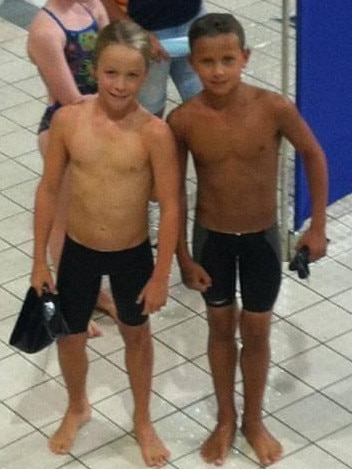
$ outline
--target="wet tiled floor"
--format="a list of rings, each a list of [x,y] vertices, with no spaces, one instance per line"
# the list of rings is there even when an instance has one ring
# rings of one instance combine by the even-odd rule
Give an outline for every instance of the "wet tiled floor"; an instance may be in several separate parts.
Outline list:
[[[65,393],[54,346],[34,356],[20,354],[8,346],[8,338],[29,282],[33,236],[32,227],[34,192],[43,168],[37,145],[36,128],[45,106],[45,90],[35,68],[28,59],[26,52],[27,27],[35,7],[21,0],[5,0],[0,7],[0,321],[0,469],[52,469],[56,468],[139,469],[144,466],[132,432],[130,391],[123,358],[123,342],[110,318],[97,315],[97,320],[104,332],[104,337],[89,341],[90,373],[88,387],[93,409],[93,420],[82,429],[71,453],[66,456],[54,456],[47,450],[47,438],[57,426],[65,409]],[[327,257],[311,267],[311,278],[303,282],[284,268],[282,289],[275,310],[272,331],[272,357],[264,407],[266,424],[284,444],[284,457],[275,467],[282,469],[335,469],[352,468],[352,213],[351,198],[347,198],[329,208],[328,235],[331,240]],[[207,327],[203,303],[199,295],[183,288],[176,265],[173,269],[168,305],[152,321],[156,356],[153,386],[152,415],[156,427],[173,454],[167,467],[178,469],[201,469],[207,467],[199,458],[199,447],[215,424],[215,401],[206,356]],[[280,91],[281,0],[207,0],[208,11],[232,11],[244,24],[253,53],[246,71],[245,80]],[[249,469],[259,467],[253,454],[239,434],[224,468]],[[294,30],[292,26],[290,45],[291,75],[290,91],[294,95]],[[170,108],[179,101],[176,91],[170,86]],[[242,392],[239,376],[236,400],[241,408]],[[194,194],[193,174],[189,174],[190,199]]]

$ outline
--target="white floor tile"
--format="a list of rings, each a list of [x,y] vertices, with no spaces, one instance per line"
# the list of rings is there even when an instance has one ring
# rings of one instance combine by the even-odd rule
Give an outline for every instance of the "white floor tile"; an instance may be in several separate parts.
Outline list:
[[[2,64],[0,71],[0,78],[7,83],[13,83],[14,81],[18,81],[37,75],[37,70],[35,66],[29,61],[18,58],[15,60]]]
[[[278,321],[272,324],[271,333],[271,358],[273,362],[278,363],[282,361],[295,356],[313,347],[318,344],[317,340],[311,337],[304,332],[296,327],[293,327],[297,324],[292,325],[285,321]]]
[[[95,404],[94,407],[96,409],[126,431],[130,433],[133,429],[133,414],[134,404],[132,394],[130,389],[115,394],[114,395]],[[176,411],[176,408],[154,393],[152,393],[150,407],[152,421],[158,420]]]
[[[43,160],[38,150],[34,150],[23,155],[21,155],[15,158],[15,161],[22,165],[26,167],[38,175],[41,176],[41,175],[43,171]],[[35,195],[33,192],[32,197],[34,201],[34,197]]]
[[[24,103],[10,109],[3,111],[3,115],[17,124],[23,127],[28,127],[32,125],[38,124],[45,109],[45,105],[37,100],[33,100],[28,102]]]
[[[33,133],[25,129],[21,128],[21,129],[2,136],[0,139],[0,149],[3,153],[11,158],[13,158],[37,149],[37,136]],[[12,185],[7,183],[7,184],[0,188],[2,189],[8,187]],[[16,176],[16,170],[14,167],[12,170],[13,175]],[[0,88],[0,93],[1,95],[2,88]],[[18,167],[17,171],[20,169]],[[2,168],[4,167],[2,164]]]
[[[298,328],[305,331],[320,341],[324,341],[329,340],[339,335],[348,330],[352,330],[352,315],[328,301],[324,301],[313,306],[293,315],[288,318],[288,321]]]
[[[35,432],[7,446],[5,449],[1,450],[0,457],[0,464],[2,469],[23,469],[24,467],[27,469],[37,469],[41,468],[50,469],[55,469],[61,467],[65,462],[72,461],[72,457],[70,455],[60,456],[54,455],[48,448],[48,439],[39,432]]]
[[[26,93],[32,97],[39,99],[46,97],[47,91],[46,93],[46,88],[43,82],[37,74],[36,76],[28,78],[24,80],[15,83],[14,87]],[[40,101],[39,104],[45,106],[44,102]]]
[[[278,299],[275,305],[274,310],[275,314],[281,317],[285,317],[297,311],[301,310],[318,302],[323,299],[313,291],[305,284],[297,282],[295,278],[285,277],[282,282]]]
[[[275,417],[311,441],[315,441],[322,438],[327,435],[344,427],[351,422],[350,413],[322,395],[317,394],[313,394],[275,413]]]
[[[281,366],[289,372],[294,374],[298,378],[309,385],[317,389],[327,386],[351,374],[351,363],[347,360],[325,346],[321,345],[294,358],[282,363]]]
[[[160,312],[154,315],[151,319],[151,329],[154,334],[162,330],[166,329],[186,320],[190,318],[194,317],[195,313],[191,311],[186,307],[182,304],[169,297],[166,306],[164,306]]]
[[[154,359],[153,374],[154,376],[168,370],[185,362],[185,358],[184,358],[177,353],[158,341],[159,340],[154,340]],[[127,371],[125,361],[125,353],[124,348],[112,354],[107,357],[110,361],[126,371]]]
[[[198,356],[206,350],[208,331],[208,326],[206,321],[198,316],[177,325],[170,329],[165,330],[156,334],[155,337],[162,342],[175,350],[184,357],[191,359]]]
[[[7,118],[2,116],[0,116],[0,136],[16,131],[20,130],[19,126]]]
[[[174,298],[184,305],[191,309],[193,311],[197,313],[201,313],[205,311],[205,306],[204,301],[201,296],[200,293],[193,290],[188,289],[183,285],[181,284],[174,287],[170,290],[170,296]]]
[[[178,407],[184,407],[212,393],[213,391],[211,379],[209,375],[190,363],[187,363],[179,366],[154,378],[153,385],[153,390],[174,405]]]
[[[63,386],[51,379],[12,398],[6,399],[6,404],[25,420],[29,422],[38,429],[60,419],[66,410],[66,392]]]
[[[27,94],[11,86],[6,84],[6,85],[0,87],[0,111],[4,110],[22,103],[30,101],[32,99]],[[1,38],[1,31],[0,36]]]
[[[10,188],[3,191],[3,194],[11,200],[18,204],[19,207],[25,208],[28,210],[34,210],[35,199],[34,195],[38,185],[40,178],[36,177],[31,180]],[[32,229],[32,223],[31,226]]]
[[[0,375],[3,377],[0,386],[0,399],[4,400],[14,395],[22,392],[48,379],[41,371],[18,354],[14,354],[0,361]]]
[[[37,125],[46,104],[46,89],[34,66],[28,58],[26,49],[27,31],[0,18],[0,370],[0,420],[4,429],[0,438],[0,469],[83,469],[140,469],[145,467],[134,437],[123,433],[132,431],[133,402],[124,363],[124,343],[112,320],[99,312],[94,315],[104,334],[102,338],[89,341],[88,356],[90,362],[89,394],[93,404],[93,421],[80,432],[71,456],[53,456],[47,448],[47,436],[59,424],[66,407],[66,394],[54,346],[36,355],[19,354],[7,345],[9,336],[29,283],[32,249],[31,223],[35,188],[43,169],[43,162],[38,150]],[[348,196],[328,208],[328,236],[331,240],[327,258],[311,265],[311,278],[303,282],[284,265],[283,280],[272,326],[272,360],[266,388],[263,414],[267,425],[284,445],[284,459],[274,467],[282,469],[333,469],[352,468],[352,455],[350,449],[351,424],[352,298],[352,196]],[[151,415],[158,431],[173,453],[166,469],[203,469],[198,449],[216,423],[216,405],[206,352],[207,328],[204,302],[200,294],[182,287],[178,266],[173,262],[168,304],[150,320],[156,351],[151,409]],[[281,88],[279,61],[281,52],[281,0],[205,0],[209,11],[234,12],[244,24],[252,56],[244,75],[247,82],[277,91]],[[239,432],[235,446],[223,468],[260,469],[254,455]],[[188,168],[187,190],[190,207],[187,229],[190,241],[196,194],[194,165]],[[295,29],[290,28],[290,93],[294,99]],[[235,401],[240,415],[243,408],[241,376],[237,373]],[[173,85],[168,92],[175,102],[168,101],[168,111],[181,99]],[[290,14],[295,14],[295,2],[289,2]],[[40,7],[45,0],[27,0]],[[310,445],[307,438],[315,440],[315,445]]]
[[[32,239],[33,237],[33,214],[27,211],[23,211],[19,213],[0,221],[0,236],[4,239],[10,243],[14,245],[22,243]],[[18,230],[18,226],[22,226],[22,230]]]
[[[80,458],[81,461],[90,469],[115,469],[119,468],[128,469],[141,469],[146,467],[141,456],[139,448],[135,439],[130,436],[125,436],[103,447]],[[166,464],[165,469],[171,468],[172,467]]]
[[[13,442],[25,435],[34,432],[34,428],[31,426],[24,420],[10,409],[4,405],[0,403],[0,416],[2,427],[2,431],[0,434],[0,448]],[[0,451],[0,461],[1,459],[1,449]]]
[[[185,455],[197,449],[199,449],[202,443],[209,433],[201,426],[182,413],[175,413],[157,422],[155,426],[159,435],[162,435],[163,440],[171,452],[171,456],[170,461]]]
[[[351,391],[352,381],[352,375],[324,389],[322,393],[327,396],[335,402],[346,409],[352,412],[352,395]]]
[[[272,413],[293,403],[312,393],[312,389],[300,380],[278,367],[271,367],[269,371],[267,383],[265,390],[264,401],[264,409],[267,411]]]
[[[348,465],[348,467],[352,467],[352,454],[351,439],[352,425],[350,425],[345,428],[330,435],[323,439],[318,442],[318,446],[327,451],[341,461]]]
[[[346,469],[346,465],[339,461],[321,449],[312,445],[300,451],[281,460],[278,466],[281,469],[311,469],[315,468],[324,469]]]
[[[129,387],[129,381],[126,373],[104,359],[99,359],[90,363],[88,375],[88,395],[92,403],[112,395],[119,391],[120,391]]]
[[[351,344],[352,336],[352,332],[350,331],[328,342],[327,345],[347,358],[352,361],[352,353]]]
[[[0,252],[0,263],[1,267],[0,274],[0,282],[3,283],[7,282],[23,275],[27,275],[30,273],[32,266],[32,262],[30,258],[19,251],[15,248],[12,248],[5,251]]]

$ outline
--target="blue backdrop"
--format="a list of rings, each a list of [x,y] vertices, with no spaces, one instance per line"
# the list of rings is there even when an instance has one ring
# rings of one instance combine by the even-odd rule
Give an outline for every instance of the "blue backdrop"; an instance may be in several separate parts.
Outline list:
[[[310,125],[326,153],[328,159],[330,183],[329,198],[329,204],[352,192],[352,0],[297,0],[297,105],[303,115]],[[310,203],[306,182],[299,159],[297,159],[295,179],[295,229],[299,229],[306,218],[310,217]]]

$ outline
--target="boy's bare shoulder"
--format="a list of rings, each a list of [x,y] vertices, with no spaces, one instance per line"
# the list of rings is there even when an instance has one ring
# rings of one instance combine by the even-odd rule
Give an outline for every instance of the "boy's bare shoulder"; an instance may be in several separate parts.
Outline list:
[[[194,121],[194,114],[201,112],[201,100],[198,94],[197,96],[181,104],[170,112],[167,117],[167,122],[175,133],[179,134],[183,132],[181,131],[187,127],[188,127],[188,123]]]
[[[269,107],[274,111],[280,112],[290,107],[294,106],[293,102],[288,98],[279,93],[262,88],[252,86],[251,88],[253,91],[253,95],[258,102],[262,102],[264,106],[265,105]]]
[[[84,101],[66,105],[59,108],[55,113],[52,120],[52,125],[56,127],[60,127],[62,130],[69,129],[72,131],[74,124],[78,121],[79,117],[87,115],[92,104],[93,100],[88,101]]]
[[[161,138],[171,132],[168,124],[162,119],[144,110],[143,114],[141,114],[143,132],[148,138],[155,139]]]

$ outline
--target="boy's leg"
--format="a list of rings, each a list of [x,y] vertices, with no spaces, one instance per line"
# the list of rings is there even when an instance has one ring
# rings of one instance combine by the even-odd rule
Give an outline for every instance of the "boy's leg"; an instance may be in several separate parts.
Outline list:
[[[125,358],[134,400],[134,426],[136,437],[140,445],[144,461],[148,466],[161,467],[166,464],[170,454],[158,436],[152,425],[150,415],[150,402],[153,361],[153,348],[149,322],[136,326],[131,326],[124,324],[119,321],[119,327],[126,346]]]
[[[242,431],[247,440],[254,450],[261,463],[266,466],[272,464],[280,459],[282,452],[282,448],[280,444],[269,432],[263,424],[262,413],[262,406],[270,359],[270,334],[271,312],[258,313],[243,311],[241,315],[240,326],[242,342],[243,346],[241,352],[240,361],[243,378],[244,396],[244,410],[242,422]]]
[[[208,354],[218,407],[218,422],[213,432],[202,446],[201,452],[202,456],[206,462],[222,466],[233,443],[237,426],[236,423],[237,416],[234,401],[234,393],[235,373],[237,357],[237,350],[235,338],[236,325],[238,320],[237,315],[237,308],[233,305],[221,307],[208,307],[209,340],[208,341]]]
[[[88,366],[86,350],[87,333],[81,333],[79,334],[73,334],[58,340],[58,352],[61,369],[67,387],[68,397],[68,406],[64,417],[58,429],[50,439],[49,444],[51,451],[57,454],[66,454],[71,448],[75,440],[78,430],[91,418],[91,411],[86,391],[86,381]]]

